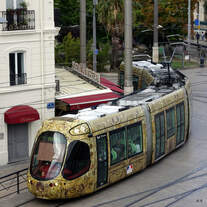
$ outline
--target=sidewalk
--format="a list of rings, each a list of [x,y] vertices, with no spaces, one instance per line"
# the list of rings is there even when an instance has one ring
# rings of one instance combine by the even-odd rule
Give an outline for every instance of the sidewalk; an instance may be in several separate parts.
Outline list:
[[[25,173],[28,171],[25,171],[19,174],[19,184],[20,194],[16,194],[17,188],[17,180],[16,174],[13,175],[5,178],[1,178],[3,177],[17,172],[28,168],[29,164],[29,160],[8,164],[3,166],[0,166],[0,179],[1,177],[0,181],[0,207],[10,207],[17,206],[22,203],[26,202],[29,200],[34,197],[31,193],[30,194],[26,188],[25,190],[26,184],[26,177]],[[11,194],[11,195],[8,194],[12,193]]]
[[[20,206],[24,203],[26,204],[28,202],[34,199],[35,198],[34,195],[33,195],[29,192],[23,192],[19,194],[14,194],[13,196],[8,198],[4,198],[0,200],[0,207],[13,207]]]
[[[28,168],[29,164],[29,160],[25,160],[25,161],[18,162],[9,164],[2,166],[0,166],[0,177],[2,177],[6,175],[10,174],[23,169]]]

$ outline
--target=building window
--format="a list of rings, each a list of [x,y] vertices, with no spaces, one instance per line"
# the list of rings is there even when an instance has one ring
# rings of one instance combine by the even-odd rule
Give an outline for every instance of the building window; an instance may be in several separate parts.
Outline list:
[[[21,3],[25,1],[23,0],[7,0],[6,3],[6,8],[9,9],[13,9],[20,8],[21,7]]]
[[[176,143],[177,145],[183,142],[184,141],[185,129],[184,131],[185,121],[185,117],[184,104],[183,102],[179,104],[176,106],[176,110],[177,126],[177,132]]]
[[[5,31],[24,30],[30,30],[35,29],[35,11],[33,10],[29,10],[28,11],[26,2],[23,0],[7,0],[6,9],[6,11],[2,11],[1,14],[3,18],[7,20],[7,23],[4,23],[2,27],[2,30]]]
[[[20,52],[9,53],[9,59],[10,75],[10,85],[13,85],[26,84],[26,73],[24,71],[24,53]]]
[[[173,106],[172,108],[171,108],[166,111],[167,125],[167,138],[168,138],[172,137],[175,133],[175,110]]]
[[[131,157],[138,154],[142,152],[143,148],[142,133],[142,127],[141,123],[142,122],[131,125],[127,127],[127,137],[128,153],[128,157]]]
[[[124,127],[117,130],[111,131],[109,134],[110,138],[110,142],[111,158],[111,165],[112,165],[121,161],[125,159],[126,159],[126,136],[125,129]]]

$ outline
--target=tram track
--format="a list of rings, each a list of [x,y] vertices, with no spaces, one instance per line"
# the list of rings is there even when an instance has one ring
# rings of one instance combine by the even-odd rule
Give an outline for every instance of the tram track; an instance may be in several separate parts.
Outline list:
[[[32,201],[36,200],[36,198],[32,198],[34,199],[31,199],[22,203],[15,206],[16,207],[20,207],[32,202]]]
[[[28,200],[17,205],[14,206],[17,207],[22,207],[26,206],[24,207],[29,206],[27,207],[34,206],[41,206],[45,205],[43,206],[57,207],[61,206],[71,201],[59,201],[61,202],[57,201],[43,200],[42,200],[35,198]]]
[[[195,88],[193,87],[197,86],[204,84],[207,84],[207,82],[205,81],[197,81],[199,82],[195,82],[191,83],[192,88]]]
[[[191,176],[205,169],[207,169],[207,165],[205,164],[204,166],[196,169],[182,177],[177,179],[176,180],[163,185],[159,187],[154,188],[141,192],[122,197],[120,198],[105,202],[94,205],[92,207],[110,206],[110,204],[126,200],[132,198],[136,196],[141,196],[141,197],[135,200],[128,203],[129,204],[124,205],[124,207],[130,207],[136,204],[138,204],[148,198],[158,193],[167,188],[174,186],[174,185],[190,181],[192,181],[192,180],[207,176],[207,172],[203,173],[203,174],[190,177]],[[139,207],[145,207],[150,206],[154,204],[158,203],[172,199],[176,199],[173,201],[168,203],[168,204],[162,207],[167,207],[172,206],[176,203],[185,198],[189,196],[193,193],[201,190],[205,188],[207,188],[207,183],[204,183],[204,184],[198,187],[188,190],[184,192],[173,195],[163,198],[144,204],[139,205]],[[144,196],[142,195],[145,194]]]
[[[127,195],[113,200],[89,206],[91,207],[95,207],[102,206],[106,207],[106,206],[110,207],[114,204],[113,206],[120,206],[115,204],[119,203],[117,202],[123,201],[127,204],[122,204],[122,207],[132,207],[136,206],[143,207],[151,207],[155,205],[157,206],[168,207],[174,206],[181,201],[186,198],[195,193],[207,188],[207,183],[203,183],[195,187],[189,187],[181,192],[177,192],[168,194],[169,195],[163,196],[164,195],[158,197],[157,194],[171,187],[176,190],[176,185],[186,182],[186,183],[201,178],[207,178],[207,163],[180,178],[173,180],[175,181],[169,182],[167,181],[165,184],[157,187],[141,192],[139,192]],[[47,206],[45,204],[49,206],[57,207],[66,206],[73,206],[73,200],[69,199],[51,203],[51,201],[43,201],[34,198],[28,201],[18,205],[15,207],[26,206],[35,206],[35,200],[40,204],[37,206]],[[198,97],[204,95],[200,93],[193,93],[193,101],[198,101],[206,103],[202,98],[207,98],[207,96],[203,97]],[[206,81],[196,82],[193,89],[200,85],[205,85]],[[164,205],[158,205],[162,202],[168,202]],[[150,200],[153,196],[157,197],[156,199]],[[82,202],[80,202],[80,205],[78,204],[80,207]],[[202,173],[199,176],[198,173]],[[80,198],[84,200],[86,198]],[[89,205],[85,205],[88,207]],[[44,204],[42,205],[41,202]],[[89,197],[90,200],[90,194]],[[132,178],[127,178],[130,179]]]
[[[168,196],[159,198],[152,201],[150,198],[150,203],[146,201],[151,197],[151,199],[154,195],[156,198],[156,194],[161,193],[162,193],[162,191],[174,186],[175,188],[177,184],[179,184],[186,183],[194,180],[203,178],[203,181],[207,176],[207,163],[206,163],[200,167],[197,168],[183,176],[171,182],[170,182],[158,187],[149,189],[148,190],[136,193],[122,197],[112,200],[93,205],[90,207],[94,207],[111,206],[111,204],[115,204],[121,202],[119,201],[126,202],[128,203],[122,206],[125,207],[130,207],[137,206],[138,203],[140,207],[145,207],[152,206],[158,204],[162,202],[168,202],[167,204],[163,205],[160,206],[164,207],[169,207],[174,206],[179,202],[193,194],[207,188],[207,182],[205,182],[195,187],[184,190],[186,191],[175,193],[173,196],[172,194]],[[48,206],[59,207],[63,206],[67,206],[67,204],[69,204],[73,205],[73,201],[69,199],[70,200],[63,200],[55,202],[52,205],[51,201],[43,201],[42,201],[38,199],[34,198],[15,206],[16,207],[28,206],[32,206],[32,205],[36,206],[35,202],[40,202],[40,207],[41,205],[42,207],[41,202],[44,202],[44,206],[48,202]],[[135,197],[135,200],[132,199]]]
[[[140,198],[130,202],[127,204],[123,206],[126,207],[132,207],[132,206],[140,203],[143,202],[150,197],[160,192],[177,184],[179,184],[201,178],[207,177],[207,164],[205,164],[180,178],[179,178],[174,181],[170,182],[158,187],[154,188],[141,192],[133,194],[116,199],[91,206],[92,207],[111,206],[112,202],[114,205],[114,203],[130,199],[134,197],[141,196]],[[169,201],[170,202],[162,207],[170,207],[187,197],[194,193],[206,188],[207,188],[207,183],[205,183],[201,185],[183,192],[172,195],[162,198],[143,204],[139,205],[139,207],[146,207],[154,205],[165,201]],[[50,206],[57,207],[63,206],[68,204],[72,201],[70,200],[65,200],[55,204],[53,205],[49,204]],[[15,206],[15,207],[28,206],[38,199],[34,198],[25,202]],[[198,173],[204,171],[202,170],[206,170],[206,172],[196,175]],[[173,199],[173,201],[170,200]]]

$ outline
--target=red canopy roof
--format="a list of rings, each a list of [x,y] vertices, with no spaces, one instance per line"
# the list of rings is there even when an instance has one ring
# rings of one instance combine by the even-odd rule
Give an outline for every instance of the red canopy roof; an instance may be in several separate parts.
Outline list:
[[[102,77],[100,79],[101,84],[109,88],[113,91],[120,93],[124,93],[124,92],[120,87],[120,86]]]
[[[60,99],[64,102],[69,104],[70,106],[70,110],[78,110],[86,108],[97,105],[102,103],[106,103],[115,99],[119,98],[120,96],[112,92],[108,92],[110,93],[99,94],[83,96],[70,98]]]
[[[13,107],[5,112],[4,117],[4,121],[8,124],[16,124],[30,122],[34,121],[39,119],[39,114],[37,110],[29,106],[25,105],[21,105]]]

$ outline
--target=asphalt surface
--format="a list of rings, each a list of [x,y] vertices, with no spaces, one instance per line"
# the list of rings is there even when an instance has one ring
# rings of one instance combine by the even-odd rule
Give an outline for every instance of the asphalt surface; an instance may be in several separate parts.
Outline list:
[[[195,69],[185,70],[181,71],[186,74],[191,80],[192,84],[192,123],[190,139],[188,141],[184,146],[172,153],[159,162],[137,174],[95,193],[81,198],[62,201],[46,201],[34,198],[30,193],[26,192],[12,198],[0,201],[0,206],[4,207],[13,206],[37,207],[47,206],[90,207],[172,207],[182,207],[186,206],[191,207],[207,207],[207,123],[207,72],[207,68],[197,68]]]

